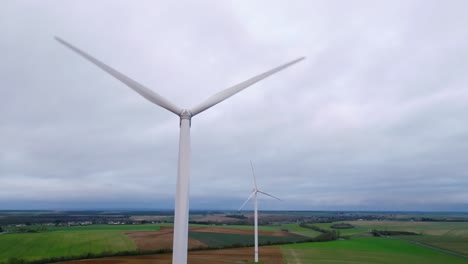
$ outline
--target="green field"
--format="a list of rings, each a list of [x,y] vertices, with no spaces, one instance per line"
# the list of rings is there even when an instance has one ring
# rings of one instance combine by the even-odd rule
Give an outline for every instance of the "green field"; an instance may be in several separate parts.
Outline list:
[[[134,243],[120,231],[64,231],[37,233],[26,233],[0,234],[0,261],[6,261],[11,258],[20,258],[28,260],[32,260],[45,258],[65,256],[78,256],[88,253],[116,252],[121,251],[128,251],[137,249]]]
[[[418,242],[431,246],[459,253],[468,255],[468,222],[435,222],[389,221],[354,221],[348,223],[367,230],[373,229],[395,231],[395,230],[402,231],[407,231],[422,234],[417,236],[397,236],[400,238]]]
[[[363,228],[368,230],[372,229],[385,230],[393,230],[408,231],[417,233],[425,235],[435,235],[439,236],[443,235],[458,236],[464,236],[468,237],[468,222],[429,222],[407,221],[350,221],[346,222],[358,227]]]
[[[320,232],[306,228],[302,227],[297,224],[282,224],[280,227],[280,229],[287,229],[289,232],[297,234],[308,237],[315,237],[321,234]]]
[[[334,223],[316,223],[310,224],[324,229],[330,230],[334,230],[339,232],[340,234],[340,236],[352,236],[367,233],[369,230],[369,228],[360,226],[354,225],[354,222],[346,222],[344,223],[349,223],[356,227],[352,228],[344,229],[337,229],[331,228],[331,225],[338,223],[343,223],[342,222],[338,222]]]
[[[281,246],[282,252],[286,263],[349,263],[372,264],[408,263],[415,264],[444,264],[448,263],[455,264],[468,263],[468,259],[453,256],[415,245],[403,241],[384,238],[363,237],[346,240],[342,240],[320,243],[309,243],[285,245]]]
[[[468,256],[468,237],[460,236],[451,236],[447,235],[439,236],[425,235],[420,236],[398,236],[398,237],[406,240],[418,242],[427,245],[463,254]]]
[[[399,236],[396,238],[400,238],[421,243],[446,250],[468,255],[468,222],[450,222],[406,221],[344,221],[356,227],[355,228],[345,229],[334,229],[339,231],[341,236],[362,236],[374,229],[388,231],[404,231],[413,232],[419,234],[414,236]],[[333,230],[330,226],[334,223],[314,223],[313,225],[324,229]]]
[[[78,256],[89,253],[94,253],[130,251],[138,250],[133,241],[124,234],[125,231],[155,231],[159,230],[161,226],[172,226],[172,224],[159,224],[161,225],[149,224],[143,225],[95,225],[60,227],[46,227],[45,231],[37,233],[22,233],[0,234],[0,262],[5,261],[11,258],[20,258],[28,260],[33,260],[45,258],[67,256]],[[45,227],[33,226],[21,227],[32,230]]]

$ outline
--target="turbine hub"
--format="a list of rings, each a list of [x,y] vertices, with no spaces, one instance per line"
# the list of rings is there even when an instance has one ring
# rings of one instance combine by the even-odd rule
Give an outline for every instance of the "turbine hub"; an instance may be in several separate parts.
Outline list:
[[[191,111],[187,109],[183,109],[179,116],[180,116],[181,119],[188,119],[190,120],[192,116],[192,112]]]
[[[185,119],[189,120],[190,124],[191,127],[191,121],[192,115],[193,115],[191,111],[187,109],[183,109],[179,116],[180,116],[180,126],[181,124],[183,119]]]

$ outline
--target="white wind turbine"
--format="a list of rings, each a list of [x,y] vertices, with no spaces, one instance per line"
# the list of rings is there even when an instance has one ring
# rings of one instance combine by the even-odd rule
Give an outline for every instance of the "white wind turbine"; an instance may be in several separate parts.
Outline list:
[[[119,80],[139,94],[151,102],[175,114],[180,117],[180,133],[179,142],[178,173],[175,200],[174,232],[173,239],[173,264],[183,264],[187,263],[188,234],[189,195],[190,159],[191,161],[190,134],[191,118],[261,80],[294,64],[304,59],[304,57],[302,57],[277,67],[217,93],[191,109],[181,108],[175,105],[160,95],[94,58],[86,53],[67,42],[55,36],[57,41],[74,51],[89,61]]]
[[[253,166],[252,161],[250,161],[252,172],[254,183],[254,188],[251,195],[248,198],[242,205],[239,209],[239,211],[243,208],[252,197],[254,197],[254,251],[255,263],[258,263],[258,207],[257,194],[260,193],[269,196],[278,200],[282,200],[274,196],[259,190],[257,187],[257,185]]]

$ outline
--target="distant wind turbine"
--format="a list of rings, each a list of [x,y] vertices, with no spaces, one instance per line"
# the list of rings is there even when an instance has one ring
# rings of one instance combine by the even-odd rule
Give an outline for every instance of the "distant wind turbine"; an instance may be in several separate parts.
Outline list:
[[[174,233],[173,238],[173,264],[183,264],[187,263],[188,234],[189,195],[190,159],[191,161],[190,134],[191,118],[196,115],[221,102],[239,92],[263,79],[292,65],[304,59],[304,56],[263,73],[213,95],[198,105],[190,109],[181,108],[172,103],[160,95],[96,59],[62,39],[55,37],[58,42],[69,48],[100,68],[119,80],[139,94],[151,102],[175,114],[180,117],[179,157],[178,158],[178,173],[175,200]]]
[[[239,209],[239,211],[243,208],[252,197],[254,197],[254,247],[255,247],[254,251],[255,259],[255,263],[258,263],[258,207],[257,194],[260,193],[269,196],[278,200],[282,200],[274,196],[259,190],[257,186],[254,170],[253,166],[252,161],[250,161],[252,172],[254,183],[254,188],[251,195],[248,198],[242,205]]]

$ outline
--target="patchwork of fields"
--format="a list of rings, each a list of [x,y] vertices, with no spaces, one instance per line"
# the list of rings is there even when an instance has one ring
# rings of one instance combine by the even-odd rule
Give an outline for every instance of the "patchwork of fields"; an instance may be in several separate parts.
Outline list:
[[[441,236],[439,235],[458,236],[468,236],[468,222],[432,222],[410,221],[352,221],[348,222],[355,226],[369,230],[369,229],[390,230],[410,231],[424,235],[434,235]]]
[[[172,245],[173,228],[171,224],[153,225],[98,225],[67,227],[51,227],[45,232],[0,234],[0,262],[5,262],[12,258],[19,258],[27,260],[35,260],[54,257],[69,256],[78,257],[91,253],[95,254],[128,251],[154,251],[170,249]],[[218,248],[236,246],[246,246],[253,245],[253,227],[245,226],[238,227],[234,226],[212,227],[204,225],[193,225],[189,234],[189,240],[190,248]],[[287,243],[302,241],[307,238],[296,234],[280,231],[278,227],[260,227],[259,242],[265,244],[282,242]]]
[[[406,240],[417,241],[428,245],[468,255],[468,223],[435,222],[383,221],[346,221],[356,227],[348,229],[340,229],[340,234],[350,239],[329,242],[299,243],[308,238],[318,236],[320,232],[293,224],[270,226],[260,226],[259,243],[267,244],[280,242],[289,244],[278,246],[260,247],[260,257],[267,263],[285,263],[424,263],[468,263],[468,258],[457,257],[396,239],[381,237],[371,237],[367,232],[372,229],[416,232],[423,235],[395,237]],[[6,262],[12,258],[21,258],[31,260],[64,256],[82,256],[88,253],[107,253],[127,251],[155,251],[172,247],[172,224],[144,225],[97,225],[70,227],[51,227],[45,232],[0,234],[0,262]],[[251,226],[221,226],[191,225],[189,235],[191,248],[243,246],[253,245],[253,231]],[[251,247],[219,251],[198,251],[190,253],[191,263],[225,263],[225,261],[245,261],[250,260],[254,252]],[[150,263],[145,261],[159,259],[158,263],[170,263],[171,254],[159,254],[151,256],[107,258],[106,263],[113,263],[117,260],[126,261],[118,263]],[[323,229],[332,230],[331,223],[312,224]],[[96,261],[84,261],[79,263],[102,263],[103,259]],[[212,252],[224,253],[215,258]]]

